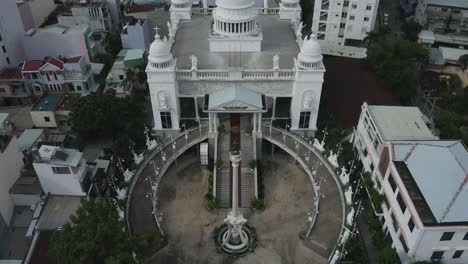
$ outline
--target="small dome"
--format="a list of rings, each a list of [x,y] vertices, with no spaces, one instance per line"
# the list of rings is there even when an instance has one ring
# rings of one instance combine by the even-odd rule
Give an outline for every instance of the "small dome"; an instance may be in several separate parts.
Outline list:
[[[217,6],[226,9],[243,9],[254,6],[255,5],[254,1],[250,0],[217,0],[216,3]]]
[[[172,60],[172,55],[170,52],[170,46],[167,42],[166,40],[162,41],[159,35],[160,34],[156,34],[155,39],[150,46],[148,60],[153,63],[161,63],[166,62]]]
[[[299,54],[299,59],[305,62],[312,63],[316,63],[322,61],[322,57],[323,58],[320,45],[316,38],[314,34],[311,34],[313,35],[304,38],[304,41]]]

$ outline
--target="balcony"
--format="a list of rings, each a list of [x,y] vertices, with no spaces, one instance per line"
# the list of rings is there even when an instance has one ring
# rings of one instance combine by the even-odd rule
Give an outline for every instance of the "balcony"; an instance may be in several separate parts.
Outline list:
[[[179,80],[246,80],[244,81],[253,80],[294,80],[296,74],[295,70],[199,70],[195,71],[189,70],[176,70],[176,78]]]

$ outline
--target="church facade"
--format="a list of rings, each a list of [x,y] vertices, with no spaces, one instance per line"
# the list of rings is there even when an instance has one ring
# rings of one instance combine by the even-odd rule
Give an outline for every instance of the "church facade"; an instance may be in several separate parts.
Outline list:
[[[247,116],[254,133],[261,133],[262,122],[274,122],[278,120],[292,131],[302,134],[313,136],[315,132],[325,68],[323,64],[320,46],[314,35],[303,36],[299,0],[283,0],[277,9],[270,8],[258,8],[253,0],[216,0],[216,8],[192,8],[190,0],[173,0],[170,10],[171,17],[167,24],[167,36],[162,37],[157,28],[155,40],[150,46],[148,60],[147,73],[154,120],[153,130],[157,132],[177,133],[185,122],[208,122],[210,133],[216,133],[220,123],[233,113]]]

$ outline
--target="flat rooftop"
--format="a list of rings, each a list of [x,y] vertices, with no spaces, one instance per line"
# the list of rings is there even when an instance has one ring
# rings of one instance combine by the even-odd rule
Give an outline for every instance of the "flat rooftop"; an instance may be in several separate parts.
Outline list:
[[[31,111],[52,111],[56,109],[58,107],[62,100],[63,96],[63,94],[57,93],[49,93],[49,94],[42,96],[33,106]]]
[[[385,106],[369,105],[368,108],[370,114],[377,127],[377,129],[384,140],[437,140],[438,138],[433,135],[426,124],[421,111],[416,107],[392,106]]]
[[[466,210],[466,201],[468,201],[468,153],[465,146],[461,141],[451,140],[444,140],[440,141],[398,141],[392,142],[394,157],[393,159],[406,188],[408,191],[423,222],[429,224],[440,224],[447,223],[468,222],[468,210]]]
[[[47,203],[36,226],[36,230],[55,230],[61,227],[69,221],[70,216],[74,214],[78,209],[80,205],[80,200],[84,197],[74,196],[52,196],[48,198]]]
[[[464,0],[426,0],[427,5],[431,5],[445,7],[453,7],[457,8],[468,9],[468,1]]]
[[[19,151],[23,151],[28,150],[37,142],[39,138],[43,136],[45,130],[41,129],[26,129],[21,135],[18,139],[16,144],[18,152]]]
[[[233,46],[233,52],[220,52],[212,53],[209,49],[209,39],[210,26],[212,22],[212,16],[202,15],[193,15],[191,20],[182,20],[179,25],[179,29],[176,35],[176,40],[172,50],[172,54],[177,60],[177,67],[180,69],[191,69],[191,55],[198,56],[198,69],[222,69],[235,68],[258,69],[273,69],[273,55],[279,54],[279,66],[283,69],[291,69],[294,65],[294,58],[296,58],[300,50],[296,40],[295,34],[292,29],[290,20],[280,20],[278,15],[259,15],[259,22],[262,28],[263,38],[261,52],[236,52]]]

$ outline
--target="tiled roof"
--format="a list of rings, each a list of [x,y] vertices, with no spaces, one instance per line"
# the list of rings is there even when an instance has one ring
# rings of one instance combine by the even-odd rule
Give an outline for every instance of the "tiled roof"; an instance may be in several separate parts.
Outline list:
[[[77,63],[81,60],[82,56],[77,56],[75,57],[65,58],[63,59],[64,63]]]
[[[43,61],[41,60],[29,60],[31,61],[26,61],[23,66],[23,71],[35,71],[39,70],[42,66],[43,65]]]
[[[0,74],[0,79],[3,80],[20,80],[22,79],[21,68],[5,68]]]
[[[61,69],[62,67],[63,69],[63,62],[59,60],[52,57],[48,59],[47,62]]]

